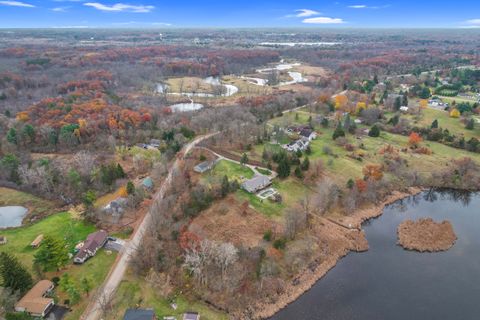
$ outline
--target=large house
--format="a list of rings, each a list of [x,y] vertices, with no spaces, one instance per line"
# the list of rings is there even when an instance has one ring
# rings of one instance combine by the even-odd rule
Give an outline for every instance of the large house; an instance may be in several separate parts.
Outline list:
[[[302,151],[306,150],[309,145],[309,140],[306,138],[302,138],[282,146],[285,150],[293,152]]]
[[[81,248],[74,258],[74,263],[82,264],[91,257],[95,256],[98,250],[104,246],[107,240],[108,236],[107,231],[101,230],[96,232],[89,235]]]
[[[246,191],[250,193],[254,193],[265,188],[271,184],[271,180],[266,176],[262,175],[257,175],[251,179],[244,181],[241,185],[242,188]]]
[[[48,313],[54,306],[54,300],[51,298],[45,296],[53,290],[54,285],[51,281],[47,280],[41,280],[20,299],[15,305],[15,311],[20,312],[25,312],[35,317],[45,317]]]
[[[155,314],[153,310],[151,309],[127,309],[123,318],[125,320],[153,320],[157,319]]]

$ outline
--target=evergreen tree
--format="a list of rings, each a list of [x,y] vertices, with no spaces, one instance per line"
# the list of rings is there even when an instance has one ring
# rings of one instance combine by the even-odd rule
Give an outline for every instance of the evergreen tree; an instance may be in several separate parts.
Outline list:
[[[126,176],[126,175],[122,167],[118,162],[116,168],[115,173],[115,177],[118,178],[125,178]]]
[[[436,119],[432,122],[431,127],[433,129],[437,129],[438,127],[438,120]]]
[[[281,178],[285,178],[289,176],[290,174],[290,165],[288,161],[287,157],[282,157],[278,165],[278,176]]]
[[[96,195],[94,191],[93,190],[89,190],[84,194],[83,199],[83,203],[87,208],[91,208],[96,200]]]
[[[126,187],[127,194],[132,195],[135,193],[135,186],[132,181],[128,181]]]
[[[353,189],[353,188],[355,184],[354,180],[351,178],[347,181],[347,188],[349,189]]]
[[[406,91],[403,95],[403,97],[402,102],[403,106],[408,106],[408,97]]]
[[[372,137],[379,137],[380,135],[380,130],[377,125],[373,125],[368,133],[369,136]]]
[[[297,166],[294,171],[294,173],[297,178],[302,179],[303,177],[303,173],[299,166]]]
[[[394,105],[394,109],[398,111],[402,105],[402,101],[400,97],[397,97],[395,100]]]
[[[230,184],[227,176],[225,174],[222,179],[221,186],[221,196],[224,197],[229,193],[230,189]]]
[[[59,270],[63,267],[68,264],[69,260],[68,251],[65,241],[59,238],[55,238],[50,236],[46,236],[40,248],[34,256],[34,264],[41,266],[43,271],[48,271]]]
[[[28,138],[30,142],[34,142],[35,134],[35,130],[33,126],[29,124],[27,124],[23,127],[22,134],[27,137],[29,137]]]
[[[244,165],[249,162],[247,161],[249,160],[247,154],[245,153],[243,153],[242,158],[241,156],[240,163],[242,165]]]
[[[305,152],[307,155],[311,155],[312,151],[310,145],[308,145],[305,150]]]
[[[12,144],[17,144],[17,132],[15,128],[10,128],[7,133],[7,141]]]
[[[345,133],[340,122],[339,122],[332,136],[333,140],[335,140],[340,137],[345,137]]]
[[[308,156],[307,158],[306,156],[301,165],[301,170],[306,171],[308,171],[310,164]]]
[[[5,252],[0,252],[0,283],[2,287],[9,288],[13,291],[19,291],[22,295],[31,288],[33,282],[32,278],[30,274],[24,266],[20,263],[16,257],[10,254]]]

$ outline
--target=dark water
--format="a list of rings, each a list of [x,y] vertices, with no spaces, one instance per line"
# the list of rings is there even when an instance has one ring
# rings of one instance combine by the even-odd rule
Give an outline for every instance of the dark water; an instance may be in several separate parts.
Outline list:
[[[364,227],[370,247],[369,251],[362,253],[351,253],[343,259],[322,279],[296,301],[274,316],[271,320],[302,319],[310,320],[379,319],[462,319],[480,319],[480,194],[437,192],[427,192],[404,200],[387,207],[381,217],[366,223]],[[438,253],[421,253],[406,251],[396,245],[396,228],[404,219],[417,219],[421,217],[432,217],[435,221],[449,219],[459,239],[449,251]]]

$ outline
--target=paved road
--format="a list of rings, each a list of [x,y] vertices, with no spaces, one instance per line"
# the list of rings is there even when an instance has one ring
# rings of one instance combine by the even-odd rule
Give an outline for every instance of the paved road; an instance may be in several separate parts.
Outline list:
[[[125,243],[124,249],[116,263],[112,268],[106,280],[96,296],[92,298],[89,305],[80,319],[89,320],[97,320],[102,318],[102,308],[105,304],[105,302],[110,301],[119,285],[128,266],[130,260],[134,254],[136,249],[142,242],[144,234],[152,220],[152,213],[149,209],[143,220],[137,229],[131,240]],[[180,154],[182,156],[176,159],[169,171],[167,177],[159,190],[154,197],[154,201],[159,201],[163,198],[168,187],[171,183],[174,171],[179,167],[180,162],[184,157],[196,144],[218,133],[213,133],[211,134],[199,137],[185,146]]]

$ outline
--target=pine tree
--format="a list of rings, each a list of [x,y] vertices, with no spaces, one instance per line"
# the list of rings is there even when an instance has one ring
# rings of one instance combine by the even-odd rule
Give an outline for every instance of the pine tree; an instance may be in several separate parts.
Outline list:
[[[122,167],[118,162],[117,164],[115,173],[115,177],[118,178],[125,178],[126,176],[126,175]]]
[[[299,166],[297,166],[294,171],[294,173],[297,178],[302,179],[303,177],[303,173]]]
[[[48,271],[59,270],[63,267],[69,262],[68,249],[65,242],[59,238],[55,238],[50,236],[46,236],[39,250],[34,256],[34,263],[42,267],[43,271]]]
[[[438,120],[436,119],[432,122],[431,127],[433,129],[439,128],[438,127]]]
[[[17,132],[15,128],[10,128],[8,132],[7,133],[7,141],[12,144],[17,144]]]
[[[372,137],[379,137],[380,135],[380,130],[377,125],[373,125],[368,133],[369,136]]]
[[[224,197],[229,193],[230,189],[230,184],[227,176],[225,174],[222,179],[221,186],[221,196]]]
[[[247,154],[245,153],[243,153],[242,158],[241,156],[240,163],[242,165],[244,165],[249,162],[247,161],[249,160]]]
[[[2,287],[10,288],[13,291],[19,291],[22,295],[31,288],[33,282],[32,278],[30,274],[24,266],[20,263],[16,257],[5,252],[0,252],[0,283]]]
[[[474,119],[469,119],[467,123],[465,128],[468,130],[473,130],[475,126],[475,122]]]
[[[301,165],[301,170],[306,171],[308,171],[310,163],[309,160],[308,156],[307,158],[306,156]]]
[[[128,181],[126,186],[126,190],[128,195],[133,195],[135,192],[135,186],[132,181]]]
[[[290,174],[290,163],[289,165],[288,160],[286,157],[282,157],[279,162],[278,169],[278,176],[281,178],[285,178],[289,176]]]
[[[333,140],[335,140],[340,137],[345,137],[345,133],[342,127],[342,124],[340,123],[339,122],[332,136]]]

